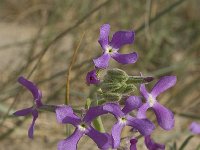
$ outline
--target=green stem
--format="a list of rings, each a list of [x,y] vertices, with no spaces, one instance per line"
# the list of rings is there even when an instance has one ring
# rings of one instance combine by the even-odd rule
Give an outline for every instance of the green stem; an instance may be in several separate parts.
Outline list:
[[[93,122],[93,124],[95,128],[96,129],[101,132],[105,132],[104,125],[103,125],[101,117],[100,116],[96,118]]]

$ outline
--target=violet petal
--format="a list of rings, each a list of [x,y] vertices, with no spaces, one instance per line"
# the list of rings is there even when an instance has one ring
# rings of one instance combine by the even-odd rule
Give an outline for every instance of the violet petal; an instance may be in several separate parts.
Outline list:
[[[24,116],[29,115],[32,111],[32,107],[28,108],[27,108],[19,110],[13,113],[13,115],[18,116]]]
[[[196,123],[197,122],[192,122],[189,127],[189,130],[194,134],[200,134],[200,124]]]
[[[121,110],[119,105],[115,103],[105,103],[107,104],[103,105],[103,110],[114,115],[117,119],[118,118],[122,116],[124,116],[124,114]]]
[[[146,100],[147,100],[149,96],[148,97],[149,94],[147,90],[146,89],[145,84],[141,84],[140,89],[141,94],[143,95]]]
[[[156,98],[159,94],[172,87],[176,84],[176,76],[165,76],[163,77],[156,83],[152,89],[151,94],[154,95],[152,96]]]
[[[125,102],[125,105],[123,109],[122,110],[124,114],[126,114],[132,111],[133,110],[138,108],[142,106],[142,104],[141,97],[137,96],[129,96]]]
[[[110,56],[118,62],[122,64],[131,64],[136,62],[138,58],[138,54],[135,52],[127,54],[121,54],[117,52],[114,53]]]
[[[35,109],[36,110],[32,110],[32,113],[33,119],[28,131],[28,137],[32,139],[33,139],[34,128],[36,119],[38,118],[38,111]]]
[[[168,109],[162,105],[157,102],[153,105],[153,108],[152,106],[153,110],[155,113],[158,123],[163,129],[167,130],[171,130],[174,126],[174,116],[172,112]]]
[[[97,70],[95,69],[87,73],[86,80],[87,84],[90,84],[88,85],[92,84],[96,84],[100,83],[100,80],[97,75]]]
[[[93,59],[93,61],[96,67],[99,68],[107,68],[109,65],[109,61],[111,56],[109,55],[111,54],[105,54],[104,52],[104,54],[97,58],[98,59]]]
[[[101,47],[105,50],[109,43],[109,39],[110,25],[109,24],[105,24],[101,26],[100,29],[100,34],[98,42],[100,43]]]
[[[165,150],[165,145],[157,143],[154,142],[152,138],[151,140],[150,134],[149,136],[145,136],[145,143],[146,147],[150,150]]]
[[[131,143],[130,148],[130,150],[137,150],[136,143],[137,145],[138,140],[134,138],[130,140],[130,145]]]
[[[32,94],[34,98],[35,102],[37,106],[38,107],[42,106],[41,97],[42,99],[42,94],[40,90],[39,90],[35,84],[21,76],[21,77],[18,78],[18,82],[27,88]]]
[[[77,150],[77,146],[78,142],[83,135],[85,133],[80,131],[81,130],[76,129],[73,134],[66,139],[59,142],[58,145],[58,150]]]
[[[109,135],[106,133],[102,133],[96,130],[91,126],[90,127],[88,130],[90,130],[85,134],[87,135],[96,143],[99,149],[107,149],[111,147],[111,139],[110,135]]]
[[[127,125],[128,125],[139,131],[142,135],[150,135],[153,131],[155,129],[155,125],[150,121],[147,119],[140,119],[129,116],[127,120]]]
[[[107,111],[103,110],[103,107],[101,106],[97,106],[93,107],[90,107],[85,116],[84,117],[83,121],[87,123],[91,123],[91,121],[92,121],[97,117],[104,114],[109,113]]]
[[[137,118],[143,119],[146,118],[146,112],[150,107],[148,103],[146,103],[142,105],[138,110],[137,114]]]
[[[79,124],[81,121],[79,117],[74,114],[72,109],[71,107],[66,105],[61,105],[63,106],[59,106],[56,110],[56,117],[58,122],[60,123],[67,124],[71,124],[75,126]]]
[[[112,131],[112,136],[113,144],[113,148],[115,148],[119,147],[120,143],[121,134],[122,130],[125,126],[126,125],[119,122],[117,122],[114,126],[113,124]]]
[[[132,31],[119,31],[115,33],[114,34],[110,43],[110,46],[115,49],[120,49],[123,45],[128,44],[132,44],[134,40],[134,32]]]

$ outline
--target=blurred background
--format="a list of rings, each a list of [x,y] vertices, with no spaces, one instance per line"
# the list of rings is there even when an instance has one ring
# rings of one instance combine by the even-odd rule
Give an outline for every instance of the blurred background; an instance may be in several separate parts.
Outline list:
[[[121,49],[121,53],[125,53],[136,51],[139,55],[139,59],[137,63],[133,65],[123,66],[111,61],[111,67],[117,67],[126,70],[129,75],[139,75],[141,71],[145,75],[152,75],[158,80],[160,76],[167,75],[176,75],[178,79],[177,85],[158,98],[162,104],[169,108],[175,113],[176,121],[175,129],[169,132],[164,131],[158,127],[153,135],[154,138],[157,142],[166,143],[168,150],[170,145],[177,144],[178,148],[189,134],[187,130],[189,124],[193,121],[200,121],[200,66],[200,49],[200,1],[194,0],[95,0],[0,0],[0,92],[0,150],[55,150],[58,141],[65,138],[65,126],[57,124],[54,113],[41,113],[36,123],[34,140],[28,139],[27,134],[28,127],[31,122],[31,117],[14,117],[10,114],[19,109],[32,106],[32,96],[28,91],[17,83],[17,78],[22,75],[36,83],[43,93],[43,102],[50,104],[63,104],[65,99],[65,87],[67,72],[73,54],[84,32],[85,34],[77,54],[76,60],[72,67],[70,75],[70,102],[73,107],[79,108],[83,107],[87,97],[92,94],[93,86],[88,87],[85,83],[85,74],[93,68],[92,59],[101,54],[101,48],[98,43],[99,29],[102,24],[107,23],[111,25],[111,35],[118,30],[134,30],[136,33],[135,44],[126,46]],[[95,143],[90,139],[86,138],[82,138],[79,143],[78,149],[83,150],[97,150]],[[198,149],[200,138],[195,136],[185,149],[190,150]],[[108,131],[109,131],[114,123],[114,118],[105,120],[105,125]],[[141,138],[139,143],[138,150],[146,149]],[[126,136],[130,130],[126,129],[123,132],[122,137]],[[152,87],[156,80],[148,86]],[[156,118],[152,115],[152,120]]]

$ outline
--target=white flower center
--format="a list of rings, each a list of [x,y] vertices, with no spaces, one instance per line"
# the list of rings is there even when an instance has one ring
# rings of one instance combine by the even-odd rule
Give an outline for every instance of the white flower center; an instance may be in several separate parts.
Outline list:
[[[120,119],[119,117],[119,123],[122,124],[126,124],[127,119],[125,117],[121,117]]]
[[[148,101],[149,104],[152,108],[153,104],[154,106],[155,100],[151,94],[149,94]]]
[[[86,131],[87,127],[85,124],[80,124],[82,125],[78,125],[78,129],[81,131]]]
[[[109,47],[106,47],[105,53],[110,54],[111,54],[117,50],[115,48],[114,50],[111,46],[107,46]]]

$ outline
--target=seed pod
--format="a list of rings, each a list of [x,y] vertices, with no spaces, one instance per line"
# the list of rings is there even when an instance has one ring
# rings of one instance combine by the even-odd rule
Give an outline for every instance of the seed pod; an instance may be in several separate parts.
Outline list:
[[[127,81],[125,82],[128,84],[132,83],[133,84],[139,84],[151,82],[153,79],[153,77],[149,77],[135,76],[129,76]]]

